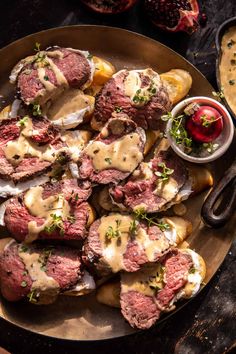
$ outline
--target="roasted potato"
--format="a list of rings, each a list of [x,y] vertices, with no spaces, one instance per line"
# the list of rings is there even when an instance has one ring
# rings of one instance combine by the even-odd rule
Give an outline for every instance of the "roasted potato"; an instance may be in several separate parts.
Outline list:
[[[113,279],[113,281],[103,284],[97,291],[96,298],[98,302],[112,307],[120,308],[120,292],[121,290],[120,285],[120,281],[118,280],[114,281]]]
[[[192,85],[192,78],[190,74],[186,71],[181,69],[173,69],[169,71],[160,75],[161,79],[168,91],[170,99],[174,105],[176,103],[185,97],[188,93]]]

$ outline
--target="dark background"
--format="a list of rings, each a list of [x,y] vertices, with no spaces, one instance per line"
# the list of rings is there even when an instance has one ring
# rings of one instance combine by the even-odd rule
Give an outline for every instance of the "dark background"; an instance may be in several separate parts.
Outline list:
[[[89,343],[62,341],[36,335],[17,328],[0,319],[0,345],[13,353],[19,354],[36,353],[55,353],[59,354],[84,353],[95,354],[99,353],[142,354],[201,354],[210,353],[215,354],[236,353],[236,298],[236,242],[234,244],[222,265],[215,276],[198,297],[165,323],[150,330],[130,337],[117,340]],[[0,5],[0,48],[17,39],[37,31],[59,26],[79,24],[91,24],[106,25],[124,28],[144,34],[167,45],[184,56],[201,70],[211,83],[215,86],[215,61],[216,57],[214,39],[217,28],[225,20],[236,15],[236,0],[200,0],[201,10],[207,17],[207,23],[200,20],[201,26],[197,32],[190,36],[183,33],[173,34],[165,33],[151,25],[144,14],[141,1],[129,12],[113,17],[108,17],[95,14],[85,9],[78,0],[1,0]]]

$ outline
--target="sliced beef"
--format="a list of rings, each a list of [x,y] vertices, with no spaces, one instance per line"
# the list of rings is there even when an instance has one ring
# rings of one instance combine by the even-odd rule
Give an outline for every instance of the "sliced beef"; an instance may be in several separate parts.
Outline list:
[[[30,291],[32,284],[32,280],[26,272],[25,274],[25,266],[18,254],[18,244],[15,242],[8,247],[0,257],[0,282],[1,292],[4,298],[10,301],[17,301],[27,296]]]
[[[126,273],[121,273],[121,310],[123,315],[132,327],[142,329],[150,328],[159,318],[162,313],[169,310],[174,309],[174,303],[180,298],[185,296],[181,293],[188,280],[188,274],[193,265],[192,260],[190,256],[176,249],[170,252],[160,260],[160,262],[151,266],[147,266],[135,273],[130,274]]]
[[[32,118],[33,128],[31,135],[29,137],[32,141],[38,144],[44,144],[55,143],[59,138],[59,131],[54,125],[53,126],[49,120],[43,117],[38,117],[36,118]]]
[[[150,262],[155,262],[161,258],[171,247],[175,246],[185,238],[189,233],[189,223],[181,218],[171,218],[159,220],[155,219],[155,222],[149,225],[143,220],[139,220],[133,216],[124,214],[112,213],[97,220],[90,226],[89,233],[84,245],[83,257],[86,264],[95,269],[98,274],[103,276],[123,270],[130,272],[135,272],[144,264]],[[181,232],[178,227],[181,223]]]
[[[5,119],[0,121],[0,146],[4,146],[8,141],[14,140],[18,138],[20,134],[20,127],[16,124],[18,123],[18,119],[17,118],[14,118],[10,119]]]
[[[83,151],[79,160],[79,176],[83,179],[89,179],[91,182],[96,183],[107,184],[111,182],[115,183],[126,178],[138,165],[142,161],[145,141],[145,134],[142,128],[137,128],[136,124],[122,115],[118,115],[114,118],[109,120],[100,133]]]
[[[20,181],[24,181],[29,179],[29,178],[37,176],[45,173],[49,171],[52,165],[51,162],[47,161],[41,161],[39,158],[35,157],[25,157],[15,169],[14,173],[11,174],[11,179],[16,183]]]
[[[149,68],[145,70],[134,70],[130,71],[126,70],[122,70],[114,75],[104,86],[97,96],[96,100],[94,117],[97,125],[103,126],[111,117],[113,112],[117,111],[121,111],[126,114],[137,123],[137,125],[145,129],[153,129],[157,130],[163,128],[163,121],[160,119],[161,115],[170,110],[171,104],[166,90],[160,80],[159,75]],[[136,86],[136,80],[130,84],[137,88],[132,97],[125,89],[125,84],[135,72],[136,72],[140,80],[140,86]],[[146,91],[140,91],[144,89]]]
[[[24,117],[11,118],[0,121],[0,178],[13,181],[15,183],[28,180],[31,178],[44,174],[50,170],[55,159],[60,152],[67,144],[62,140],[58,129],[54,127],[48,119],[42,117],[32,118],[26,116]],[[6,149],[10,143],[17,143],[16,154],[10,158],[7,158]],[[47,151],[47,156],[43,156],[44,151]],[[48,158],[51,150],[52,158]]]
[[[32,303],[45,304],[53,302],[59,294],[74,287],[80,280],[83,274],[81,266],[81,262],[78,250],[60,246],[47,246],[18,244],[14,240],[5,247],[3,252],[0,256],[0,284],[2,294],[8,301],[17,301],[27,296]],[[33,274],[31,269],[34,269]]]
[[[170,202],[175,198],[187,180],[187,170],[183,162],[172,152],[172,151],[168,150],[166,151],[162,151],[149,162],[142,162],[138,168],[133,173],[128,180],[121,184],[115,185],[110,188],[110,195],[113,202],[124,209],[131,210],[136,210],[140,208],[149,213],[165,210]]]
[[[82,182],[78,182],[74,179],[68,179],[52,184],[48,183],[42,187],[43,191],[42,195],[43,201],[52,196],[62,196],[64,200],[68,202],[70,209],[70,217],[65,220],[61,220],[59,227],[51,227],[49,231],[47,227],[38,233],[37,238],[42,239],[78,240],[84,239],[87,235],[86,231],[91,209],[89,205],[85,200],[87,200],[91,193],[91,187],[90,183],[86,181]],[[24,202],[24,197],[27,192],[26,191],[23,195],[10,199],[7,204],[4,216],[4,221],[7,228],[15,239],[19,241],[27,240],[29,235],[28,224],[33,221],[37,223],[37,226],[42,226],[45,222],[45,218],[38,216],[33,216],[27,208]],[[55,215],[55,210],[52,209],[51,213]]]
[[[21,99],[27,104],[44,104],[49,100],[59,95],[65,88],[70,87],[81,88],[90,80],[91,74],[91,66],[90,62],[82,52],[67,48],[50,48],[48,51],[41,51],[30,57],[28,57],[22,60],[14,67],[9,80],[13,83],[17,82],[17,87],[20,92]]]

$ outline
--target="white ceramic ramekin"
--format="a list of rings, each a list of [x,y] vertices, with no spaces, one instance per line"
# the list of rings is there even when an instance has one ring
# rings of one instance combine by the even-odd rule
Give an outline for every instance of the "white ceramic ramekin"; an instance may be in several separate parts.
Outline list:
[[[166,133],[168,139],[170,143],[173,150],[182,158],[190,162],[197,163],[207,163],[213,161],[217,159],[225,153],[229,147],[233,139],[234,133],[234,126],[231,117],[229,113],[223,105],[217,101],[211,98],[202,96],[198,96],[196,97],[191,97],[184,100],[178,103],[173,109],[171,113],[173,117],[175,117],[181,114],[186,106],[193,102],[199,103],[201,105],[207,105],[211,106],[216,109],[221,113],[223,120],[223,129],[220,140],[221,142],[221,146],[208,156],[204,157],[199,157],[191,156],[183,152],[174,139],[171,135],[170,132],[172,124],[172,120],[170,119],[167,124]]]

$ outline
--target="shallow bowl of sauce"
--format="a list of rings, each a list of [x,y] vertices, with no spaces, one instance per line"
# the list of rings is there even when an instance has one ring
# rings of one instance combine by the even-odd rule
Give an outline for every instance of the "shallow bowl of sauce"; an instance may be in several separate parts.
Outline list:
[[[216,47],[217,51],[216,70],[217,86],[218,84],[219,95],[222,100],[233,118],[233,121],[236,126],[236,99],[235,101],[236,93],[236,16],[227,20],[221,24],[217,31],[216,36]]]

